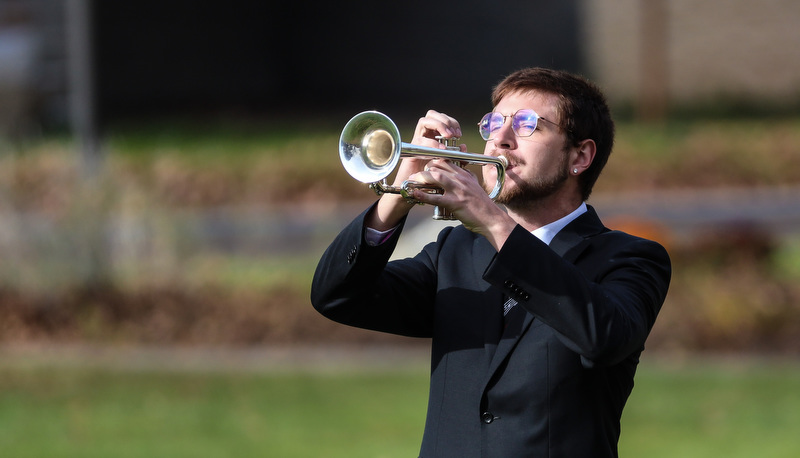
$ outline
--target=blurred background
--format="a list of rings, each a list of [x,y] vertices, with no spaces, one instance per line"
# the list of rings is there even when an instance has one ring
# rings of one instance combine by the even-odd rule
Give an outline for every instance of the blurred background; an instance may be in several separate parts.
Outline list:
[[[414,389],[408,421],[373,433],[373,443],[338,432],[351,456],[407,456],[415,453],[424,416],[426,342],[345,328],[322,319],[310,306],[308,295],[315,262],[338,231],[375,199],[372,192],[346,175],[336,151],[340,129],[355,113],[372,108],[390,115],[409,139],[416,120],[431,107],[460,119],[470,152],[482,152],[480,136],[468,128],[490,109],[489,93],[504,75],[525,66],[544,66],[582,73],[605,89],[619,125],[616,147],[591,199],[607,226],[661,241],[673,257],[674,275],[670,293],[648,343],[642,389],[653,402],[692,393],[685,403],[644,404],[627,422],[637,435],[621,446],[633,456],[710,456],[727,447],[727,456],[796,456],[800,446],[790,432],[800,426],[800,400],[792,387],[800,380],[800,98],[800,3],[792,0],[645,0],[345,2],[308,5],[268,1],[187,1],[0,0],[0,367],[0,423],[18,425],[0,441],[20,456],[118,456],[121,431],[135,430],[150,443],[124,456],[235,456],[336,456],[337,446],[326,442],[326,453],[304,449],[308,421],[347,410],[369,418],[388,407],[362,413],[362,401],[320,406],[324,386],[375,386],[375,398],[394,398],[381,374],[403,368],[389,378]],[[145,400],[122,410],[147,407],[138,417],[143,424],[181,424],[156,408],[188,392],[197,394],[173,409],[194,417],[236,418],[227,430],[249,431],[251,436],[230,436],[205,424],[179,432],[183,448],[157,448],[162,436],[120,419],[118,429],[89,426],[104,412],[140,396],[140,386],[151,386]],[[242,380],[196,378],[219,369],[224,373],[258,372],[258,385],[273,388],[248,393],[267,407],[242,411],[245,398],[210,412],[192,410],[217,391],[238,393]],[[412,255],[442,227],[424,206],[416,210],[399,251]],[[314,400],[318,403],[281,429],[269,420],[277,392],[282,399]],[[49,437],[54,449],[38,449],[41,420],[60,418]],[[764,434],[755,449],[746,447],[738,430]],[[669,407],[676,409],[671,426],[653,424]],[[32,399],[39,399],[42,417],[24,417]],[[302,380],[275,381],[271,374],[299,373]],[[96,399],[108,386],[121,386],[122,393]],[[65,391],[48,399],[55,379]],[[711,392],[727,394],[706,406]],[[160,379],[177,368],[179,379]],[[158,371],[155,381],[139,371]]]

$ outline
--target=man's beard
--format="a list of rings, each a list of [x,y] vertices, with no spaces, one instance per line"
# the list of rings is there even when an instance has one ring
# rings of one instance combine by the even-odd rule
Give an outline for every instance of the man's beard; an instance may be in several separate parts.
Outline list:
[[[504,188],[495,199],[496,203],[503,205],[511,209],[528,207],[533,203],[552,195],[562,187],[567,180],[569,175],[566,165],[566,156],[564,162],[559,166],[555,175],[541,177],[529,182],[518,183],[516,187],[510,189]]]

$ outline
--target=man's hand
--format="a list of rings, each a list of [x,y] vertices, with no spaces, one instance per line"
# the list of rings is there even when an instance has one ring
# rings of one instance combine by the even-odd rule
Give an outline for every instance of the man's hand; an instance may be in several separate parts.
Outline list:
[[[430,109],[424,117],[420,118],[417,124],[411,144],[431,148],[442,149],[446,148],[435,138],[439,135],[448,138],[461,137],[461,129],[457,120],[445,114]],[[410,210],[414,206],[406,201],[403,197],[396,194],[384,194],[380,199],[376,208],[368,218],[366,222],[367,226],[379,230],[387,230],[395,227]],[[413,175],[423,171],[428,159],[405,157],[400,164],[393,185],[398,187]],[[466,151],[466,145],[460,145],[462,151]]]
[[[409,179],[416,182],[434,185],[443,189],[443,194],[430,194],[420,191],[415,191],[412,196],[416,200],[428,204],[443,207],[452,212],[459,221],[468,229],[474,232],[485,236],[498,251],[517,223],[500,207],[491,200],[483,187],[475,176],[467,170],[450,161],[439,159],[429,161],[423,171],[411,175]]]

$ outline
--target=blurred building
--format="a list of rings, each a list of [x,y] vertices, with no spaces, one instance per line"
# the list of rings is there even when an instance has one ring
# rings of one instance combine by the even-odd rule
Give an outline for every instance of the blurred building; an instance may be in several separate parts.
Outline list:
[[[349,113],[368,107],[393,112],[408,109],[415,113],[432,105],[452,112],[488,108],[488,89],[505,74],[522,66],[541,65],[582,72],[602,84],[614,104],[626,104],[659,117],[670,106],[726,102],[796,105],[800,96],[800,63],[793,45],[800,42],[800,3],[793,0],[748,1],[744,0],[603,0],[462,2],[454,4],[437,0],[375,3],[361,0],[316,4],[247,0],[212,1],[192,0],[119,2],[90,0],[0,0],[0,133],[37,126],[66,124],[70,89],[67,11],[76,1],[89,4],[96,105],[102,120],[185,114],[338,111]]]
[[[720,103],[731,105],[761,105],[796,108],[800,103],[800,63],[796,47],[800,42],[800,3],[795,0],[766,0],[757,2],[741,0],[584,0],[582,8],[585,39],[581,41],[586,57],[585,68],[601,82],[613,100],[633,103],[646,96],[642,91],[662,91],[669,104],[675,106]]]
[[[63,1],[53,0],[0,0],[0,135],[29,132],[45,120],[64,120],[66,116],[66,58],[64,44],[64,22],[61,5]]]

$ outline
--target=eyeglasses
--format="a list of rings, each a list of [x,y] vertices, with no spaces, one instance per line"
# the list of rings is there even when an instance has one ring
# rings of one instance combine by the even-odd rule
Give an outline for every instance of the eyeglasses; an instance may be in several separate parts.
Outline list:
[[[539,120],[543,120],[560,127],[561,126],[540,116],[533,109],[521,109],[511,115],[504,115],[500,113],[494,112],[487,113],[478,124],[479,131],[482,138],[487,141],[491,139],[492,134],[497,133],[505,122],[506,118],[512,118],[512,129],[515,134],[520,137],[528,137],[532,135],[536,128]]]

